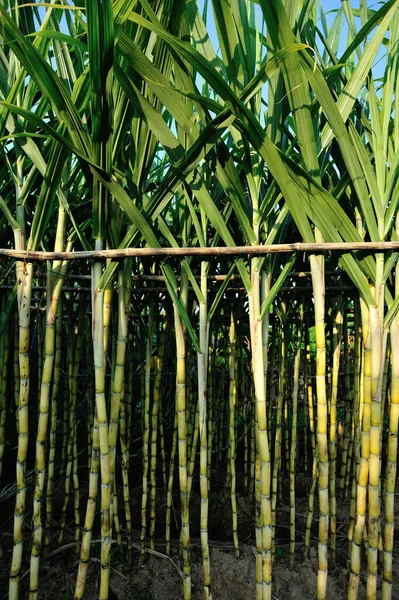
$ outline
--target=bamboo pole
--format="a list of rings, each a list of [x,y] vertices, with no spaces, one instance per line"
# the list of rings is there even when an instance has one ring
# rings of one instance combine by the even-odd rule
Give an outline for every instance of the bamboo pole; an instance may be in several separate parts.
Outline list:
[[[153,258],[159,257],[186,256],[239,256],[249,255],[253,256],[274,253],[287,253],[292,254],[297,252],[314,253],[329,252],[333,251],[344,253],[356,251],[386,252],[399,250],[399,242],[391,241],[389,242],[329,242],[307,243],[298,242],[287,244],[280,244],[241,246],[204,247],[170,247],[162,248],[158,247],[132,248],[84,251],[55,252],[19,250],[0,248],[0,257],[10,257],[28,262],[33,261],[61,260],[122,259],[128,257],[138,257],[147,256]]]

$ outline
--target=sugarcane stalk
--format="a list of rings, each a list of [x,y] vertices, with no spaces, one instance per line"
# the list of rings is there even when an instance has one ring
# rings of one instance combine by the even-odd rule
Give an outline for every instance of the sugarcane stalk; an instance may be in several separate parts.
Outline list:
[[[17,295],[19,333],[18,340],[19,368],[19,393],[18,416],[18,441],[16,471],[16,479],[17,489],[14,512],[13,549],[10,572],[9,587],[9,600],[19,600],[19,586],[24,538],[25,510],[26,502],[26,463],[28,447],[29,419],[28,409],[29,401],[30,379],[29,350],[33,264],[21,261],[16,261]],[[25,250],[25,241],[22,227],[21,230],[15,232],[15,248]]]
[[[249,305],[251,347],[252,351],[252,368],[254,381],[256,409],[256,437],[260,463],[260,505],[262,529],[262,600],[271,600],[272,590],[272,522],[271,499],[271,461],[267,431],[266,396],[263,357],[262,323],[259,318],[261,297],[260,290],[260,277],[258,259],[254,258],[251,261],[251,291],[248,295]]]
[[[308,506],[308,512],[306,524],[304,558],[309,558],[311,529],[314,511],[314,500],[318,474],[318,447],[316,438],[314,414],[313,392],[312,375],[312,367],[310,347],[309,324],[308,314],[305,319],[305,336],[306,362],[305,376],[306,388],[306,400],[308,408],[309,418],[309,428],[312,452],[312,473],[311,486],[309,491]]]
[[[86,396],[87,400],[87,445],[88,467],[88,475],[90,478],[92,452],[94,417],[94,406],[93,383],[93,360],[90,328],[86,328],[86,368],[87,374],[86,378],[87,384],[87,392]]]
[[[5,428],[7,409],[7,393],[8,371],[8,364],[10,351],[9,346],[9,328],[6,328],[0,340],[0,416],[0,486],[1,482],[3,467],[3,463],[5,444]]]
[[[15,413],[16,425],[17,434],[19,432],[19,409],[18,411],[19,403],[19,322],[18,315],[14,316],[13,339],[13,371],[14,379],[13,377]]]
[[[336,555],[336,474],[337,442],[336,436],[337,428],[337,402],[339,374],[341,351],[342,326],[343,322],[343,311],[341,299],[338,299],[336,305],[333,326],[333,359],[331,381],[330,414],[329,448],[330,466],[329,476],[330,480],[330,516],[331,546],[331,552],[332,564],[335,565]]]
[[[165,527],[165,532],[166,552],[167,556],[171,556],[171,537],[170,533],[171,527],[171,516],[173,500],[173,490],[174,470],[177,447],[178,434],[177,427],[177,411],[175,411],[174,423],[171,449],[168,481],[167,492],[167,505]]]
[[[39,414],[36,442],[35,487],[33,506],[33,534],[30,569],[30,581],[29,600],[36,600],[39,586],[39,564],[42,541],[43,526],[42,521],[42,500],[45,482],[46,452],[45,446],[47,434],[50,406],[50,393],[56,349],[56,323],[64,280],[68,266],[68,262],[54,261],[51,269],[52,277],[48,276],[48,281],[46,315],[46,328],[44,354],[45,358],[39,379],[40,383]],[[55,246],[59,251],[64,248],[65,240],[66,214],[62,206],[59,210]],[[66,248],[71,250],[72,244],[70,240]],[[52,462],[54,466],[54,454],[55,448],[53,448]],[[52,411],[57,409],[52,403]],[[54,433],[56,422],[52,424]]]
[[[141,522],[140,545],[140,552],[141,560],[143,560],[145,553],[145,539],[147,527],[147,510],[148,488],[148,448],[150,436],[150,413],[151,391],[151,367],[152,345],[152,341],[154,329],[154,306],[151,301],[148,314],[148,330],[146,346],[145,362],[145,402],[143,407],[144,417],[143,446],[143,491],[141,499]]]
[[[208,351],[209,355],[208,362],[208,368],[207,379],[208,383],[207,394],[207,430],[208,434],[207,449],[207,473],[208,495],[210,490],[212,463],[212,458],[214,434],[214,417],[215,409],[214,405],[215,399],[215,370],[216,348],[216,339],[217,331],[216,334],[212,336],[213,338],[212,344],[210,344],[208,339]]]
[[[62,507],[60,529],[57,543],[61,544],[63,539],[66,521],[66,515],[70,494],[71,478],[74,490],[74,504],[75,538],[77,542],[79,540],[80,530],[79,497],[79,488],[77,468],[76,427],[77,378],[79,369],[80,355],[82,344],[84,316],[84,299],[82,295],[79,304],[79,316],[77,325],[73,323],[72,307],[69,314],[68,354],[69,406],[68,439],[66,457],[67,463],[66,468],[64,490],[64,501]]]
[[[370,444],[371,390],[371,378],[372,374],[370,332],[369,321],[369,313],[366,306],[361,301],[362,319],[363,345],[364,358],[363,361],[363,402],[360,408],[359,423],[361,423],[360,459],[356,475],[357,476],[356,499],[356,513],[352,536],[351,549],[351,570],[348,591],[348,600],[354,600],[358,597],[358,592],[361,564],[361,547],[366,521],[366,511],[367,489],[369,474]]]
[[[303,316],[303,303],[300,304],[299,311],[299,316],[300,322],[297,327],[297,332],[296,349],[294,365],[294,383],[292,397],[292,429],[290,451],[290,563],[292,567],[294,563],[295,543],[295,472],[296,464],[297,442],[297,417],[300,369],[301,357],[302,330]]]
[[[191,575],[190,552],[189,498],[187,464],[187,434],[186,411],[186,343],[185,336],[180,315],[176,306],[174,306],[175,333],[176,339],[176,355],[177,359],[176,374],[176,400],[178,443],[179,477],[181,504],[181,536],[183,559],[183,590],[184,600],[191,600]]]
[[[161,398],[159,405],[159,417],[158,421],[159,425],[160,452],[161,457],[162,479],[164,489],[166,492],[167,486],[167,480],[166,457],[165,445],[164,420],[164,416],[162,398],[162,393]]]
[[[106,372],[104,340],[104,292],[99,286],[102,270],[102,262],[97,260],[93,266],[92,281],[92,328],[96,408],[99,433],[101,481],[101,570],[99,600],[108,600],[109,590],[111,535],[111,517],[110,513],[111,499],[111,480],[108,431],[108,422],[105,389],[105,376]],[[102,249],[103,243],[101,239],[96,239],[95,248]]]
[[[368,540],[367,563],[368,567],[366,595],[368,600],[376,597],[377,591],[378,551],[380,523],[380,466],[381,404],[385,356],[387,340],[387,331],[383,330],[384,307],[384,255],[377,253],[376,258],[375,306],[370,307],[370,332],[372,353],[371,358],[371,402],[370,425],[370,452],[368,498],[369,517],[368,522]]]
[[[91,466],[89,480],[89,485],[87,505],[81,544],[79,565],[74,595],[74,600],[81,600],[84,594],[88,567],[90,560],[90,552],[93,526],[95,517],[98,492],[98,486],[100,463],[100,444],[98,420],[95,407],[94,414],[92,440],[92,447]]]
[[[117,542],[120,547],[122,542],[119,519],[116,485],[116,448],[118,436],[118,428],[119,424],[121,396],[123,392],[125,369],[126,345],[128,324],[127,319],[127,311],[126,300],[129,300],[125,293],[125,267],[121,264],[118,274],[118,322],[117,339],[115,353],[115,357],[114,376],[112,382],[112,387],[110,409],[109,429],[108,433],[109,439],[111,488],[113,511],[112,510],[113,522],[117,536]],[[128,261],[129,270],[131,271],[131,261]]]
[[[344,356],[344,387],[343,392],[345,411],[344,432],[344,436],[341,467],[339,485],[341,495],[347,494],[347,489],[345,485],[348,459],[351,460],[351,456],[349,456],[349,446],[351,441],[352,419],[352,406],[350,396],[350,372],[349,349],[349,344],[348,317],[345,311],[343,317],[343,334]]]
[[[46,498],[46,512],[45,533],[44,552],[46,556],[49,552],[51,538],[50,535],[53,505],[53,491],[55,464],[57,428],[58,401],[60,392],[62,355],[63,345],[63,334],[64,330],[62,308],[62,295],[58,302],[58,308],[56,322],[55,354],[54,361],[54,367],[53,384],[51,396],[51,413],[49,439],[48,468]]]
[[[382,593],[382,600],[391,600],[392,596],[393,568],[393,558],[395,515],[394,505],[395,499],[395,488],[397,469],[398,432],[399,416],[399,314],[393,320],[390,330],[391,364],[391,398],[389,414],[389,426],[387,446],[387,462],[385,474],[384,511],[385,515],[384,536],[383,570]],[[397,262],[395,270],[395,297],[398,297],[399,291],[399,265]]]
[[[364,381],[364,353],[362,347],[362,331],[359,299],[355,299],[354,304],[354,356],[353,409],[352,453],[353,461],[348,466],[345,487],[349,488],[349,481],[351,476],[351,488],[350,511],[348,531],[348,560],[350,560],[351,554],[356,515],[357,480],[360,468],[361,458],[361,438],[360,421],[361,403],[363,406],[363,393],[364,387],[362,382]]]
[[[272,491],[273,541],[273,551],[275,551],[274,538],[275,540],[276,513],[278,489],[279,475],[281,467],[282,424],[282,411],[284,399],[285,387],[286,350],[287,329],[286,320],[286,306],[284,302],[281,302],[281,326],[280,337],[279,360],[279,377],[277,403],[276,422],[276,428],[274,444],[274,453]]]
[[[326,367],[325,317],[325,305],[324,256],[311,255],[310,261],[314,302],[316,345],[316,387],[317,409],[317,432],[318,454],[319,508],[320,512],[319,525],[318,562],[317,600],[324,600],[327,592],[328,553],[327,549],[329,526],[329,495],[328,491],[329,483],[329,472],[327,429]]]
[[[236,327],[234,314],[231,311],[229,337],[229,419],[229,447],[230,469],[230,494],[232,514],[232,531],[235,556],[239,558],[239,546],[237,528],[237,514],[236,491],[236,446],[235,423],[236,417],[237,379],[236,366],[237,361],[236,354]]]
[[[161,398],[161,385],[163,370],[163,362],[165,351],[167,327],[167,321],[164,315],[160,334],[158,331],[156,374],[155,373],[153,400],[151,420],[151,452],[150,475],[151,488],[150,491],[150,548],[154,550],[155,521],[156,519],[156,480],[157,458],[158,421],[159,409]]]

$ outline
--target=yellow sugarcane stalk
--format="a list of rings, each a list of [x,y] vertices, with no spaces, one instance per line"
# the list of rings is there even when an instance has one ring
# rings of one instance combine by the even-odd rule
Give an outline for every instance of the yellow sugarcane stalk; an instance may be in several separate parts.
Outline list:
[[[200,523],[200,530],[203,570],[204,574],[204,596],[205,600],[212,600],[211,585],[211,574],[208,535],[208,494],[209,490],[208,467],[210,472],[210,453],[208,453],[207,408],[208,408],[207,401],[209,349],[209,330],[207,296],[207,273],[209,266],[206,262],[201,262],[201,288],[203,299],[200,305],[199,339],[201,352],[197,352],[198,388],[199,437],[200,447],[200,490],[201,500]]]
[[[318,475],[318,446],[316,442],[316,438],[314,414],[312,375],[312,366],[310,349],[309,328],[309,318],[307,314],[305,321],[305,338],[306,360],[306,399],[308,407],[309,419],[309,427],[312,451],[312,478],[308,501],[308,512],[306,525],[304,557],[308,559],[310,548],[311,526],[312,525],[314,510],[314,499]]]
[[[366,306],[361,301],[364,358],[363,361],[363,401],[360,410],[359,423],[362,423],[361,431],[360,452],[360,458],[357,475],[356,500],[356,513],[353,531],[351,547],[351,570],[348,591],[348,600],[356,600],[358,595],[358,591],[361,563],[361,547],[366,522],[367,488],[369,476],[370,440],[371,386],[371,377],[372,373],[371,364],[371,349],[369,325],[369,313]]]
[[[360,446],[361,435],[360,428],[360,410],[362,385],[364,364],[362,346],[362,333],[360,309],[360,303],[358,299],[354,299],[354,371],[353,394],[353,420],[351,438],[352,436],[352,446],[353,466],[348,460],[347,472],[345,486],[349,488],[349,480],[351,476],[351,488],[350,509],[348,533],[348,560],[350,560],[355,522],[356,514],[357,479],[360,467],[360,459],[361,455]]]
[[[303,303],[299,308],[299,316],[300,322],[297,331],[297,345],[294,364],[294,383],[292,397],[292,431],[290,451],[290,564],[294,565],[295,541],[295,475],[297,444],[297,414],[299,385],[302,335],[303,311]]]
[[[391,600],[392,596],[393,562],[393,555],[395,516],[394,506],[395,500],[395,490],[397,470],[398,431],[399,415],[399,315],[397,315],[393,321],[390,332],[391,356],[391,399],[389,415],[389,429],[387,453],[387,462],[385,476],[385,483],[384,506],[385,514],[384,537],[383,571],[382,594],[382,600]],[[395,277],[395,296],[398,297],[399,291],[399,266],[397,263]]]
[[[330,414],[330,428],[329,443],[330,465],[330,501],[331,529],[331,556],[333,564],[335,564],[336,554],[336,468],[337,446],[336,433],[337,435],[337,407],[338,385],[341,350],[341,343],[343,319],[343,313],[342,300],[338,299],[336,306],[333,328],[333,359],[331,381]]]
[[[18,339],[19,371],[18,440],[16,471],[17,492],[16,496],[14,514],[13,543],[13,549],[10,572],[9,589],[9,600],[19,600],[19,585],[23,546],[26,497],[26,462],[28,446],[29,418],[28,412],[30,381],[29,348],[30,318],[32,287],[33,264],[17,260],[16,265],[19,335]],[[19,230],[16,234],[16,248],[25,249],[25,244],[23,233]]]
[[[101,478],[101,570],[99,600],[107,600],[109,593],[110,560],[111,538],[111,517],[110,513],[111,501],[111,480],[109,451],[108,424],[105,390],[105,375],[106,371],[104,341],[104,291],[98,287],[102,272],[102,261],[97,261],[93,266],[92,287],[92,318],[93,350],[96,406],[99,432]],[[96,240],[95,247],[102,250],[103,245],[102,240]]]
[[[350,446],[352,439],[351,430],[352,432],[352,416],[353,408],[350,399],[350,373],[348,327],[348,318],[347,313],[344,313],[343,330],[344,358],[344,390],[343,394],[344,398],[345,413],[344,430],[344,438],[342,452],[342,458],[339,485],[341,494],[347,496],[346,475],[348,468],[348,464],[351,460],[351,451]]]
[[[317,409],[317,429],[319,485],[319,509],[320,513],[319,524],[318,565],[317,594],[318,600],[324,600],[327,592],[328,550],[327,546],[329,527],[329,471],[327,425],[326,371],[325,313],[325,306],[324,257],[312,255],[310,261],[314,301],[316,348],[316,387]]]
[[[231,311],[229,337],[230,344],[229,365],[229,440],[230,476],[231,488],[230,493],[232,513],[232,526],[233,540],[235,556],[239,558],[239,548],[237,528],[238,527],[237,520],[236,487],[236,446],[235,423],[235,416],[237,392],[236,353],[236,337],[235,316]]]
[[[36,443],[35,490],[33,504],[33,522],[34,526],[31,555],[29,600],[35,600],[37,596],[39,583],[39,564],[42,540],[43,525],[41,513],[43,490],[44,492],[46,459],[45,450],[50,404],[50,390],[55,354],[56,328],[56,322],[63,282],[67,269],[68,263],[64,260],[64,264],[53,264],[53,273],[55,273],[55,280],[49,291],[51,299],[48,305],[46,320],[45,351],[45,359],[42,372],[39,403],[39,416]],[[63,244],[63,225],[62,230],[62,248]]]
[[[260,465],[260,505],[262,529],[262,596],[263,600],[270,600],[272,596],[272,522],[271,499],[271,462],[267,429],[266,395],[265,388],[262,325],[260,318],[260,275],[258,265],[258,259],[254,257],[251,261],[251,291],[248,295],[249,305],[250,329],[252,356],[252,368],[254,381],[257,425],[256,430],[256,436]]]
[[[174,306],[177,366],[176,367],[176,401],[177,421],[178,443],[179,477],[181,504],[181,537],[183,557],[183,588],[184,600],[191,600],[191,576],[190,553],[189,498],[187,464],[187,435],[186,412],[186,342],[180,315],[176,306]]]

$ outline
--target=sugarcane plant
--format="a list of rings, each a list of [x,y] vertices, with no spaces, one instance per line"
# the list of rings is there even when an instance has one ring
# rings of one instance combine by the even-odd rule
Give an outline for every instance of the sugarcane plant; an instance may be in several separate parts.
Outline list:
[[[212,499],[224,491],[235,558],[241,554],[241,501],[252,508],[256,599],[272,599],[273,565],[281,554],[278,524],[288,497],[290,565],[300,561],[297,486],[302,478],[308,491],[304,554],[308,558],[316,529],[318,541],[316,598],[327,598],[330,567],[348,557],[348,599],[359,598],[363,568],[367,570],[365,596],[376,599],[380,575],[382,600],[392,599],[398,414],[398,248],[384,249],[383,241],[398,242],[399,161],[398,86],[399,0],[372,6],[364,0],[356,7],[346,0],[328,15],[318,1],[274,0],[212,0],[201,3],[172,0],[94,0],[82,4],[4,2],[0,6],[0,172],[0,502],[15,494],[12,518],[12,546],[2,541],[1,560],[7,562],[9,599],[40,597],[41,558],[61,546],[79,554],[74,597],[83,599],[91,573],[99,567],[98,598],[108,600],[110,592],[112,549],[145,567],[149,554],[156,552],[160,531],[170,560],[175,548],[181,559],[183,598],[192,598],[192,540],[197,500],[204,598],[212,599]],[[296,253],[294,243],[373,243],[364,251]],[[338,536],[339,501],[348,515],[347,537]],[[99,565],[91,561],[94,544],[100,543]],[[173,251],[183,248],[197,253],[176,257]],[[286,243],[288,252],[276,252],[276,244]],[[29,577],[22,576],[29,555]],[[107,250],[121,251],[116,261]],[[168,249],[161,259],[155,253],[161,248]]]

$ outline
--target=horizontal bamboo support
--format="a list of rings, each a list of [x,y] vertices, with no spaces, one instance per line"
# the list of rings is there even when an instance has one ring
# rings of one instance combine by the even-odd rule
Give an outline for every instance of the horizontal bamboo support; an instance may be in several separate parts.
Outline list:
[[[157,286],[155,287],[131,287],[131,293],[136,295],[147,294],[157,294],[168,295],[168,288],[163,286]],[[280,288],[279,293],[286,293],[312,296],[314,292],[312,287],[289,286],[284,286]],[[347,293],[358,292],[357,286],[345,285],[343,286],[326,286],[324,291],[336,293],[349,292]],[[226,288],[224,293],[246,294],[247,290],[243,286],[237,287],[232,286]],[[92,288],[84,287],[63,288],[63,292],[77,292],[90,293]],[[45,286],[33,286],[32,291],[46,291]],[[36,296],[32,298],[32,302],[41,302],[44,296]],[[2,285],[0,290],[10,290],[14,287],[10,285]],[[386,284],[387,289],[394,290],[394,284]],[[208,293],[216,293],[218,289],[208,289]],[[193,287],[189,286],[188,290],[192,291]],[[118,290],[115,288],[114,293],[118,294]],[[351,308],[345,311],[351,313]]]
[[[0,257],[9,257],[21,260],[30,261],[66,260],[121,259],[128,257],[148,257],[155,258],[195,256],[201,257],[257,255],[263,255],[273,253],[288,253],[303,252],[307,253],[336,252],[344,253],[356,251],[369,251],[378,252],[399,251],[399,242],[346,242],[333,243],[329,242],[319,243],[298,243],[285,244],[215,247],[191,247],[183,248],[179,247],[163,248],[137,248],[115,249],[92,251],[60,252],[32,251],[22,251],[11,249],[0,249]]]

